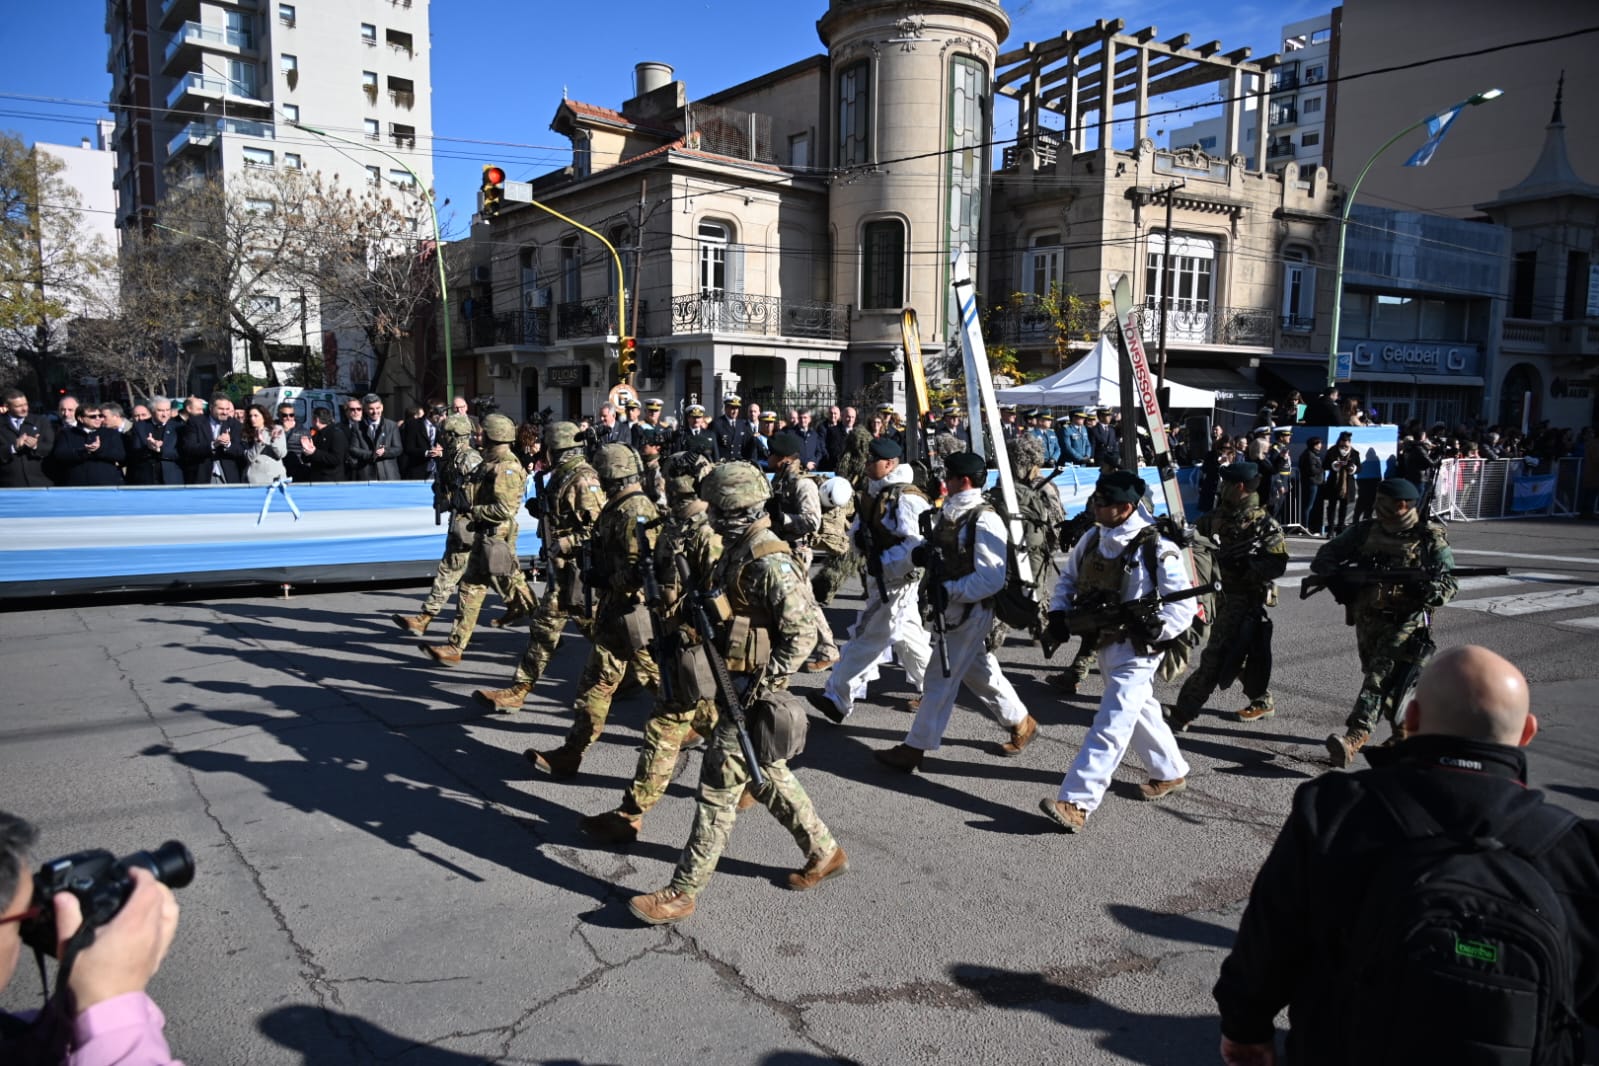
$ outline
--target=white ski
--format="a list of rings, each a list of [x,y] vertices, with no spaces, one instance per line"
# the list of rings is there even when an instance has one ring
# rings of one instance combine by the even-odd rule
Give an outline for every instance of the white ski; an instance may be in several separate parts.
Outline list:
[[[997,480],[1006,513],[1004,517],[1018,573],[1025,587],[1034,589],[1034,577],[1026,549],[1013,475],[993,386],[989,362],[982,336],[975,293],[964,248],[958,248],[953,258],[952,282],[960,320],[960,332],[968,390],[968,404],[975,411],[980,408],[982,423],[972,422],[970,434],[972,450],[986,457],[985,448],[992,447]],[[983,427],[987,429],[988,441],[984,441]]]

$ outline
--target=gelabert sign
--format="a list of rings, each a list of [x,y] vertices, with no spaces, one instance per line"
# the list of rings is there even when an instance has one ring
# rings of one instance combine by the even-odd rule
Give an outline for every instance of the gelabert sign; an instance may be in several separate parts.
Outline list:
[[[1353,347],[1353,368],[1385,373],[1431,374],[1443,376],[1479,376],[1482,368],[1482,351],[1475,346],[1370,340],[1356,343]]]

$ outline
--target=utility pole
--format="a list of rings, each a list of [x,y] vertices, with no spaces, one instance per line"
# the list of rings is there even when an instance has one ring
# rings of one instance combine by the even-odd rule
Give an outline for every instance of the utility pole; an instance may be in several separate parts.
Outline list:
[[[638,221],[634,239],[634,257],[635,269],[633,277],[634,298],[631,309],[631,324],[628,336],[634,337],[636,345],[639,330],[640,302],[638,298],[638,285],[642,269],[642,249],[644,229],[646,217],[647,179],[641,178]],[[636,380],[637,374],[637,365],[635,361],[634,372],[628,376],[627,384],[634,389],[635,398],[637,398]],[[619,279],[619,292],[625,287],[625,277]]]
[[[1157,388],[1164,388],[1167,360],[1168,321],[1171,309],[1171,291],[1174,278],[1172,249],[1173,205],[1175,191],[1186,186],[1186,180],[1180,179],[1166,186],[1163,190],[1166,198],[1165,243],[1163,258],[1161,310],[1157,372]]]

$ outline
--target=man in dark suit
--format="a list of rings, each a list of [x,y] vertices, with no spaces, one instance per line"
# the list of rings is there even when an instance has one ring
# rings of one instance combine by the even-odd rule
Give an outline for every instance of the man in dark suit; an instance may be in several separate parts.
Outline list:
[[[388,481],[401,479],[399,470],[403,447],[398,426],[393,420],[383,417],[384,409],[383,401],[377,394],[367,394],[361,401],[366,417],[354,425],[350,444],[352,457],[356,459],[352,465],[352,480]]]
[[[31,418],[26,394],[14,388],[6,390],[3,396],[6,412],[0,419],[0,487],[50,487],[53,483],[44,472],[44,463],[54,449],[55,433],[48,419]]]
[[[242,472],[245,456],[242,440],[242,422],[235,417],[233,401],[226,393],[216,393],[211,399],[208,412],[190,416],[179,435],[178,450],[186,484],[236,484],[243,481]]]
[[[349,452],[349,441],[342,427],[333,424],[333,412],[326,408],[317,408],[313,414],[313,429],[301,439],[301,449],[309,474],[308,480],[314,483],[347,481],[346,464]]]
[[[428,409],[426,416],[409,418],[401,428],[401,445],[400,478],[404,480],[431,480],[436,472],[437,461],[442,455],[443,436],[442,427],[446,409],[442,404],[433,404]]]
[[[755,427],[741,416],[742,406],[741,398],[735,394],[728,394],[724,399],[724,413],[712,421],[711,430],[716,439],[721,461],[749,461],[753,459],[755,447]]]
[[[77,487],[122,485],[124,481],[122,466],[126,459],[121,432],[103,427],[104,417],[99,404],[85,403],[79,408],[75,425],[62,429],[51,457],[63,476],[60,484]]]

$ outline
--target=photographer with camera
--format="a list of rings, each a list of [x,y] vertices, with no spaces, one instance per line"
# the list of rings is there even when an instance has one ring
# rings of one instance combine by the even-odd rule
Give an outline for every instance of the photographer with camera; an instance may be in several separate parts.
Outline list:
[[[87,853],[48,863],[36,879],[28,874],[29,853],[38,831],[22,818],[0,811],[0,900],[0,983],[8,983],[17,968],[24,943],[37,947],[42,939],[57,958],[68,958],[56,990],[37,1017],[0,1015],[0,1061],[25,1065],[62,1063],[71,1066],[143,1066],[175,1063],[163,1033],[164,1015],[144,991],[170,948],[177,929],[179,909],[167,882],[182,886],[193,875],[192,858],[178,845],[179,856],[166,845],[153,856],[142,853],[118,863],[102,853]],[[36,883],[50,884],[47,874],[60,871],[64,862],[72,872],[72,883],[91,882],[89,916],[74,891],[40,892]],[[145,866],[146,861],[161,871],[160,879]],[[84,872],[95,864],[93,876]]]

